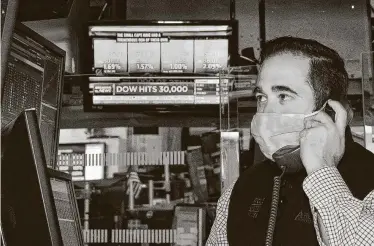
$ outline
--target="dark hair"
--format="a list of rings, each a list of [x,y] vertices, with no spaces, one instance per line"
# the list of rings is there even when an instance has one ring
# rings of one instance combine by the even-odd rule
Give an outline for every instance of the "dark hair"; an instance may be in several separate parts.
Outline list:
[[[331,99],[341,102],[343,105],[347,105],[348,76],[343,59],[340,56],[336,51],[314,40],[287,36],[274,39],[266,42],[265,47],[261,53],[260,65],[268,58],[281,54],[289,53],[298,56],[305,57],[310,59],[309,82],[314,92],[315,105],[315,109],[322,107],[326,100]]]

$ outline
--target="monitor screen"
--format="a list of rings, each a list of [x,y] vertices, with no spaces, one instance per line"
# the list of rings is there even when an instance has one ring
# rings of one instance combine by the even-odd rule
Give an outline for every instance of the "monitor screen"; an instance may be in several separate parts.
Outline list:
[[[6,135],[2,135],[2,142],[1,183],[1,223],[4,235],[5,245],[9,246],[28,245],[43,245],[62,246],[62,238],[60,232],[51,186],[47,170],[46,160],[44,155],[41,136],[37,119],[36,110],[27,110],[18,117],[10,132]]]
[[[90,76],[84,87],[84,111],[91,111],[159,113],[185,113],[201,115],[218,115],[220,102],[227,102],[228,88],[219,86],[223,82],[230,84],[229,78],[220,81],[219,72],[230,65],[237,52],[237,21],[182,21],[178,22],[154,21],[126,21],[124,22],[91,22],[88,27],[90,45],[87,46],[91,55],[91,64],[88,72],[95,72],[95,76]]]
[[[92,70],[98,74],[148,73],[184,74],[203,73],[216,73],[221,68],[228,67],[230,60],[230,42],[232,46],[233,30],[232,23],[228,22],[222,22],[213,24],[180,22],[138,22],[136,23],[130,22],[119,24],[93,24],[89,25],[89,37],[90,37],[93,56]]]
[[[192,76],[188,77],[112,77],[89,77],[89,92],[92,97],[92,104],[96,105],[176,105],[218,105],[220,101],[219,77],[215,76],[205,77],[197,77]]]
[[[22,24],[18,23],[15,28],[10,48],[5,75],[4,87],[2,89],[1,125],[3,130],[9,128],[20,113],[29,108],[36,108],[37,115],[42,135],[42,139],[48,166],[55,167],[59,132],[58,132],[63,81],[65,52],[33,31],[29,28]]]
[[[51,169],[48,169],[49,173],[52,191],[54,199],[63,242],[63,246],[83,246],[83,239],[78,208],[71,176],[63,172]]]
[[[225,75],[225,77],[214,75],[196,76],[192,75],[188,76],[184,76],[178,75],[170,76],[149,75],[151,76],[97,76],[88,78],[87,86],[87,90],[84,94],[85,111],[140,112],[156,111],[173,112],[187,112],[191,114],[198,113],[208,114],[211,113],[217,114],[220,103],[227,103],[230,99],[230,107],[236,112],[235,106],[237,102],[248,102],[247,98],[253,94],[252,92],[257,78],[253,75],[245,75],[243,81],[238,82],[238,76],[234,75]]]

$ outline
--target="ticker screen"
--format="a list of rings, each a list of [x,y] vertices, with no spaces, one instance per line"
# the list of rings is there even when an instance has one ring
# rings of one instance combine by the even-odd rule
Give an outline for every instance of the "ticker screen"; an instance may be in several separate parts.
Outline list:
[[[214,71],[217,71],[228,66],[228,40],[221,39],[217,40],[195,40],[195,47],[194,51],[195,63],[195,73],[202,73]]]
[[[93,38],[94,62],[94,69],[102,69],[104,73],[108,74],[117,73],[124,73],[128,71],[128,63],[127,59],[128,47],[126,43],[122,43],[112,39],[105,39],[99,38],[101,39]]]
[[[163,77],[89,77],[89,92],[92,96],[92,104],[97,106],[104,105],[192,105],[218,105],[220,102],[220,96],[219,77],[215,76],[201,77],[181,76],[177,77],[173,76]],[[223,95],[227,92],[223,89]]]
[[[194,40],[170,40],[169,42],[161,44],[162,56],[161,55],[162,68],[162,72],[167,73],[193,73],[194,55]]]
[[[102,70],[103,74],[138,73],[170,73],[181,74],[185,73],[189,74],[196,73],[216,73],[221,69],[227,67],[229,56],[229,38],[231,34],[231,27],[227,25],[213,26],[204,25],[200,26],[176,25],[123,26],[117,25],[109,26],[90,26],[89,31],[89,35],[93,42],[93,50],[94,56],[93,71]]]
[[[160,48],[160,43],[129,43],[128,46],[129,68],[129,72],[140,73],[152,73],[152,72],[156,73],[160,71],[160,55],[161,57]]]

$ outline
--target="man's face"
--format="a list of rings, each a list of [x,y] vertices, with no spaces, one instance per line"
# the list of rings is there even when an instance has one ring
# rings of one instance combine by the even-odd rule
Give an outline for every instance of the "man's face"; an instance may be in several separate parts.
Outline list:
[[[298,113],[307,114],[312,112],[314,108],[315,102],[312,89],[308,82],[309,63],[309,59],[289,54],[280,54],[265,60],[259,73],[255,94],[258,100],[257,111],[265,113]]]

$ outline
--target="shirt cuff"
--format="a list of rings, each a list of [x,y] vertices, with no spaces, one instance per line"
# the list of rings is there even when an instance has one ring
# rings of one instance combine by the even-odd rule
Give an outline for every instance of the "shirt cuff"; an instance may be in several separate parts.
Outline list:
[[[309,199],[311,204],[317,209],[320,209],[332,205],[332,201],[339,197],[347,195],[351,195],[350,191],[336,167],[325,167],[316,171],[311,174],[305,179],[303,183],[303,187],[304,191]]]

